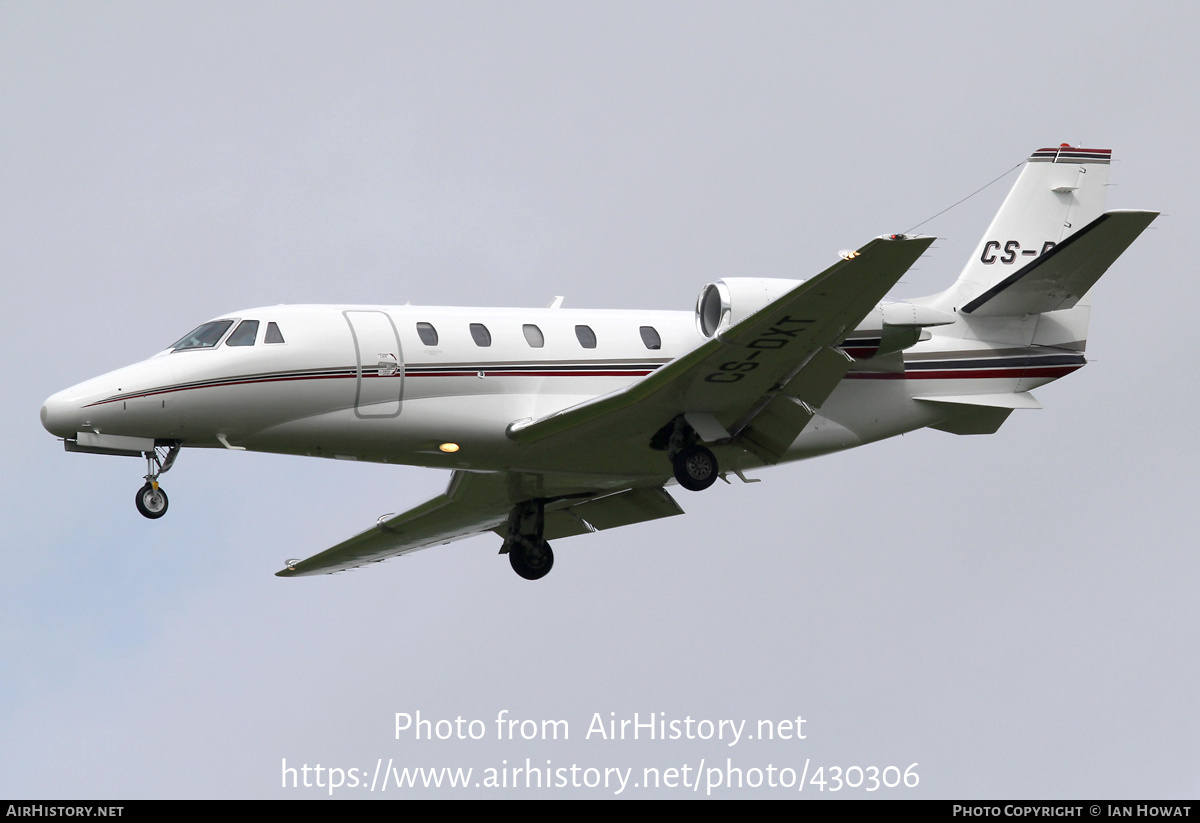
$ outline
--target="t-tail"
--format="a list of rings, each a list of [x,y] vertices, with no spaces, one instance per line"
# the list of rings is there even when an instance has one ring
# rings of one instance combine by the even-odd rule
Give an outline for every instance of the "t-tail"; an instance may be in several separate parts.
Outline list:
[[[1104,211],[1111,150],[1074,148],[1064,144],[1056,148],[1035,150],[956,282],[946,291],[920,302],[958,314],[980,333],[993,326],[1009,344],[1040,345],[1083,351],[1089,316],[1088,291],[1159,213],[1147,211]]]
[[[1089,290],[1158,214],[1150,211],[1104,211],[1111,150],[1063,146],[1034,151],[958,279],[943,293],[914,301],[956,318],[933,331],[939,341],[927,350],[906,352],[905,367],[914,379],[914,399],[936,405],[947,417],[931,427],[958,434],[994,433],[1014,409],[1041,407],[1029,391],[1082,367],[1090,313]]]

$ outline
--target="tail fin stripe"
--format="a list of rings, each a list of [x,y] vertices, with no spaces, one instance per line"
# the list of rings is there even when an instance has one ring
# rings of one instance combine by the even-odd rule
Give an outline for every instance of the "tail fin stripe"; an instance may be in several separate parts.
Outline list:
[[[1111,160],[1111,149],[1092,149],[1061,147],[1039,149],[1029,158],[1030,162],[1081,163],[1099,163],[1108,164]]]

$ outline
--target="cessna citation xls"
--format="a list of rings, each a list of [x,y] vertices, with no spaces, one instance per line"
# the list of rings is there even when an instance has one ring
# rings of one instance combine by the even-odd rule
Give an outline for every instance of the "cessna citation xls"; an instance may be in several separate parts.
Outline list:
[[[882,300],[934,239],[894,235],[871,240],[807,281],[734,277],[704,285],[694,312],[600,311],[559,309],[496,309],[400,306],[280,306],[236,312],[205,323],[150,359],[82,383],[50,397],[40,411],[43,425],[72,451],[145,457],[149,469],[135,502],[144,517],[159,518],[168,510],[160,480],[184,447],[226,448],[452,469],[446,493],[305,560],[289,560],[280,577],[336,572],[491,530],[500,535],[513,569],[527,580],[543,577],[554,563],[549,540],[682,513],[666,486],[702,492],[719,477],[841,450],[926,427],[958,434],[992,434],[1014,410],[1040,407],[1029,391],[1083,367],[1091,286],[1154,219],[1155,211],[1103,211],[1111,151],[1063,146],[1035,151],[957,281],[942,294],[901,303]]]

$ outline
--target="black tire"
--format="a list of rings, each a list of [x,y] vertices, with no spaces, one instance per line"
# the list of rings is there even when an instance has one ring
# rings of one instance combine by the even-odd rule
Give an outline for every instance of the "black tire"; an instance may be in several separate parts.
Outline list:
[[[136,506],[140,514],[149,519],[157,519],[165,515],[168,507],[168,498],[161,486],[156,490],[148,481],[137,493],[135,499]]]
[[[674,474],[681,486],[691,491],[702,491],[710,487],[716,480],[719,474],[717,460],[711,451],[700,445],[691,445],[677,453],[673,461]]]
[[[510,548],[508,555],[513,570],[521,577],[527,580],[537,580],[547,575],[553,566],[554,558],[549,542],[538,538],[526,538]]]

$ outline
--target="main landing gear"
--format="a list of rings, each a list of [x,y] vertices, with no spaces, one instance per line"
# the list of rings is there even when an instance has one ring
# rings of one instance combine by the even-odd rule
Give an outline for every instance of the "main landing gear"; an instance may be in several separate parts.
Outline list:
[[[712,451],[700,444],[697,433],[687,422],[684,416],[680,415],[658,432],[651,441],[650,447],[666,451],[672,464],[674,476],[681,486],[690,491],[702,491],[713,485],[719,475],[718,461]]]
[[[181,447],[176,443],[167,447],[161,455],[159,446],[152,451],[144,453],[147,460],[148,473],[145,477],[146,483],[135,495],[135,504],[140,514],[149,519],[157,519],[165,515],[168,507],[168,497],[158,483],[159,476],[171,469]]]
[[[510,564],[515,572],[521,577],[528,580],[537,580],[549,573],[553,565],[554,559],[552,550],[548,542],[540,538],[524,538],[517,549],[510,547],[509,554]]]
[[[672,459],[674,474],[681,486],[691,491],[702,491],[712,486],[718,476],[717,459],[710,450],[700,444],[693,444],[680,450]]]
[[[554,558],[550,544],[543,538],[544,528],[544,501],[532,500],[517,504],[510,513],[507,534],[500,552],[508,554],[512,568],[521,577],[528,580],[537,580],[547,575],[553,566]]]

